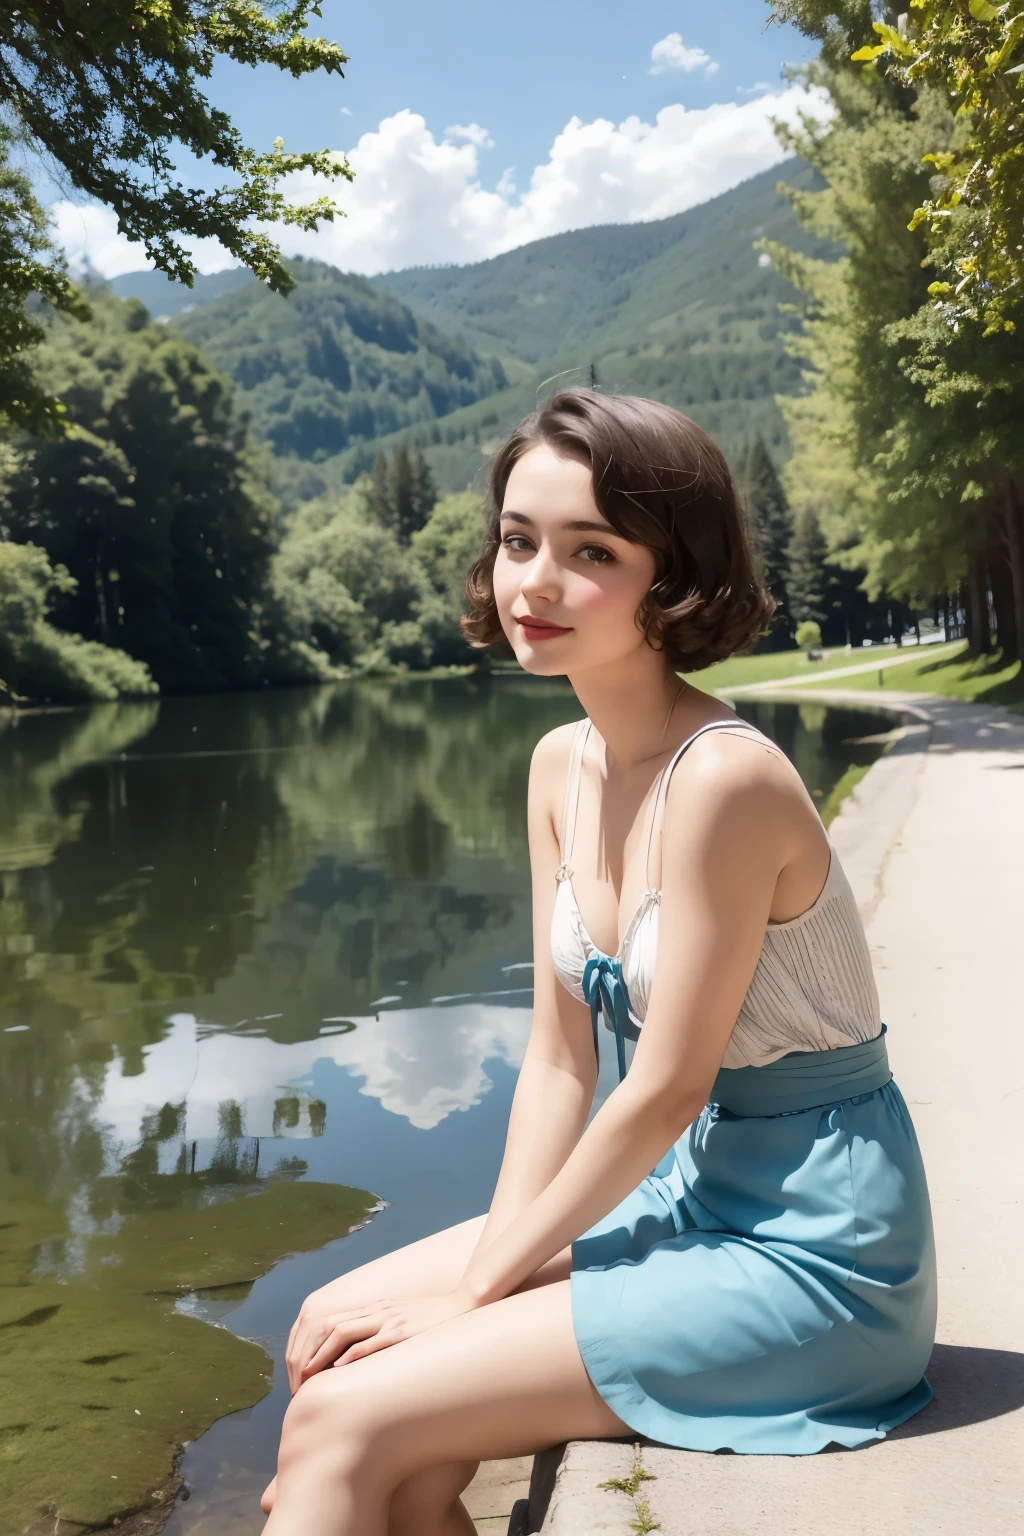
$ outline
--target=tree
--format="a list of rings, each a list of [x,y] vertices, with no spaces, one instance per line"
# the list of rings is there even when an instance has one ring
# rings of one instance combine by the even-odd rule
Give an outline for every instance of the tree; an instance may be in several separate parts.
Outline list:
[[[96,323],[80,325],[52,316],[39,363],[43,388],[63,401],[68,429],[60,438],[21,437],[0,472],[0,526],[10,540],[38,545],[74,579],[54,608],[55,623],[92,641],[116,645],[147,664],[162,689],[181,691],[251,686],[268,677],[310,676],[309,657],[297,652],[273,605],[269,584],[270,561],[278,539],[276,512],[242,425],[235,417],[230,385],[209,370],[198,353],[163,327],[150,326],[144,307],[95,295]]]
[[[483,501],[475,492],[468,491],[450,495],[437,502],[423,528],[412,536],[410,554],[429,581],[433,603],[425,600],[420,605],[421,622],[431,637],[431,661],[433,665],[481,664],[481,653],[472,650],[463,635],[459,621],[466,607],[465,582],[470,567],[481,551],[485,529],[485,510]]]
[[[1003,594],[999,644],[1013,657],[1024,633],[1024,447],[1018,425],[1024,411],[1024,352],[1011,330],[985,334],[982,325],[961,324],[935,304],[930,269],[938,257],[916,214],[932,192],[934,153],[957,143],[956,103],[940,89],[920,87],[903,72],[855,61],[873,22],[901,33],[895,6],[787,0],[776,11],[824,41],[823,60],[807,73],[831,98],[833,113],[828,124],[804,126],[783,139],[822,172],[827,189],[793,199],[804,224],[840,243],[845,253],[838,263],[820,263],[772,247],[774,265],[811,299],[793,348],[806,361],[810,396],[782,404],[797,452],[786,478],[821,511],[832,549],[843,548],[843,565],[862,564],[871,596],[885,592],[914,605],[971,584],[971,631],[980,649],[988,588]],[[1007,299],[1004,318],[1024,312],[1024,298]]]
[[[45,335],[42,327],[28,309],[29,301],[42,299],[62,312],[84,316],[89,310],[70,282],[62,258],[50,252],[45,213],[31,193],[30,181],[10,165],[11,133],[0,120],[0,415],[21,427],[37,431],[52,430],[60,426],[60,412],[56,401],[37,386],[29,360],[31,351]]]
[[[762,436],[758,433],[749,450],[742,475],[754,542],[762,563],[765,581],[776,601],[776,611],[772,621],[771,638],[774,647],[787,646],[792,640],[792,625],[789,612],[788,583],[789,548],[793,534],[793,522],[788,500]]]
[[[1020,128],[1024,104],[1024,0],[968,0],[912,0],[909,12],[900,15],[895,26],[883,20],[872,24],[881,41],[858,48],[851,57],[878,69],[884,64],[910,88],[941,91],[955,112],[958,130],[951,141],[935,145],[924,158],[935,170],[929,192],[913,215],[911,227],[926,226],[936,267],[950,278],[933,282],[929,291],[948,322],[982,323],[987,333],[1017,326],[1011,311],[1017,307],[1024,278],[1024,143]]]
[[[65,568],[52,566],[44,551],[34,546],[0,542],[0,703],[96,701],[155,694],[157,689],[145,666],[118,649],[106,647],[57,630],[47,620],[52,597],[72,591],[75,583]]]
[[[384,455],[378,455],[374,462],[367,502],[368,514],[382,526],[391,529],[402,546],[407,545],[414,534],[424,526],[438,498],[437,490],[429,467],[422,453],[416,449],[412,453],[402,444],[398,444],[389,459]]]
[[[265,153],[249,148],[224,112],[210,105],[201,87],[221,58],[249,65],[271,64],[298,78],[321,69],[341,75],[346,57],[336,44],[304,35],[308,19],[320,15],[317,0],[131,0],[52,0],[8,0],[0,9],[0,100],[5,108],[0,130],[0,415],[35,431],[62,429],[58,403],[35,384],[24,355],[39,339],[38,324],[26,306],[39,299],[81,319],[88,310],[70,283],[63,257],[51,249],[45,218],[26,177],[10,165],[11,146],[21,142],[42,155],[66,182],[115,210],[119,229],[166,273],[191,287],[197,269],[186,241],[213,237],[272,288],[287,293],[294,284],[266,227],[279,222],[310,231],[337,211],[327,196],[301,203],[288,200],[281,181],[295,172],[353,179],[345,157],[329,151],[286,153],[281,138]],[[210,158],[230,179],[208,191],[182,183],[180,157]]]
[[[286,292],[292,284],[273,239],[255,225],[283,223],[308,231],[336,212],[329,198],[293,204],[279,183],[294,173],[353,178],[345,158],[328,151],[286,153],[280,138],[263,154],[248,147],[225,113],[209,103],[202,86],[222,59],[249,66],[272,65],[298,79],[321,70],[341,75],[346,57],[337,44],[306,35],[307,21],[321,14],[318,0],[152,0],[46,3],[35,0],[8,0],[0,13],[0,98],[32,143],[63,170],[74,187],[114,209],[122,233],[142,244],[155,265],[189,286],[198,268],[182,240],[213,237],[271,287]],[[230,177],[209,191],[182,183],[179,169],[181,155],[209,158]]]
[[[793,536],[789,549],[789,599],[792,618],[795,624],[810,622],[823,625],[827,617],[826,594],[826,576],[827,546],[816,511],[811,506],[803,506],[796,514]]]

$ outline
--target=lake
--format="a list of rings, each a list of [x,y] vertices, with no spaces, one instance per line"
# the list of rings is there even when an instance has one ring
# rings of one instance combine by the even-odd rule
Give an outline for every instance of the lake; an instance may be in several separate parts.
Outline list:
[[[7,717],[0,734],[0,1346],[1,1529],[54,1531],[54,1515],[96,1524],[167,1486],[169,1443],[192,1439],[180,1469],[186,1481],[166,1530],[174,1536],[249,1536],[263,1525],[255,1502],[270,1473],[286,1396],[279,1369],[287,1330],[306,1292],[356,1264],[485,1209],[496,1177],[512,1092],[529,1028],[531,939],[525,804],[530,753],[540,734],[581,713],[565,683],[513,676],[354,682],[318,689],[140,703]],[[808,703],[739,706],[788,753],[821,806],[849,769],[877,757],[878,716]],[[601,1093],[612,1087],[614,1051],[604,1053]]]

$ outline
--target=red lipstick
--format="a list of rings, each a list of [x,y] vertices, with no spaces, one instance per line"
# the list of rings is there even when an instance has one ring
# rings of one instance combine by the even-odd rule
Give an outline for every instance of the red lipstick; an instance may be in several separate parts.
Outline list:
[[[570,628],[557,625],[545,620],[529,615],[517,617],[517,622],[525,636],[532,641],[545,640],[561,636],[570,632]]]

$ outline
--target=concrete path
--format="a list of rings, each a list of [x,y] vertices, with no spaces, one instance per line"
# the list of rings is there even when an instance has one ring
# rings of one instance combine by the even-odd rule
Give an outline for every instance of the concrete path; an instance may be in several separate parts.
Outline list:
[[[628,1478],[637,1452],[626,1442],[577,1443],[536,1460],[530,1528],[552,1536],[618,1536],[653,1527],[671,1536],[909,1536],[953,1536],[1024,1531],[1024,720],[995,708],[890,692],[871,701],[862,692],[815,692],[814,700],[908,711],[912,726],[866,777],[830,830],[865,913],[895,1073],[917,1124],[930,1181],[939,1256],[940,1302],[938,1341],[929,1374],[937,1399],[928,1409],[874,1448],[802,1458],[704,1455],[642,1445],[642,1466],[653,1478],[638,1486],[654,1525],[639,1517],[636,1498],[597,1486],[610,1477]]]

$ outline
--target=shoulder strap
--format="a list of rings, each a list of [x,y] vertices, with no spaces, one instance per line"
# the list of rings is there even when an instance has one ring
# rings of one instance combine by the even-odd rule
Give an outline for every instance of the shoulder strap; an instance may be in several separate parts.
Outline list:
[[[577,724],[572,741],[564,794],[559,844],[560,848],[560,870],[567,870],[572,851],[577,814],[582,757],[591,726],[590,718],[585,718]]]
[[[656,837],[660,832],[671,775],[680,759],[699,737],[711,731],[719,729],[742,729],[761,736],[756,727],[741,719],[710,722],[701,727],[683,742],[662,771],[649,834],[646,868],[646,878],[649,889],[651,885],[651,856]]]

